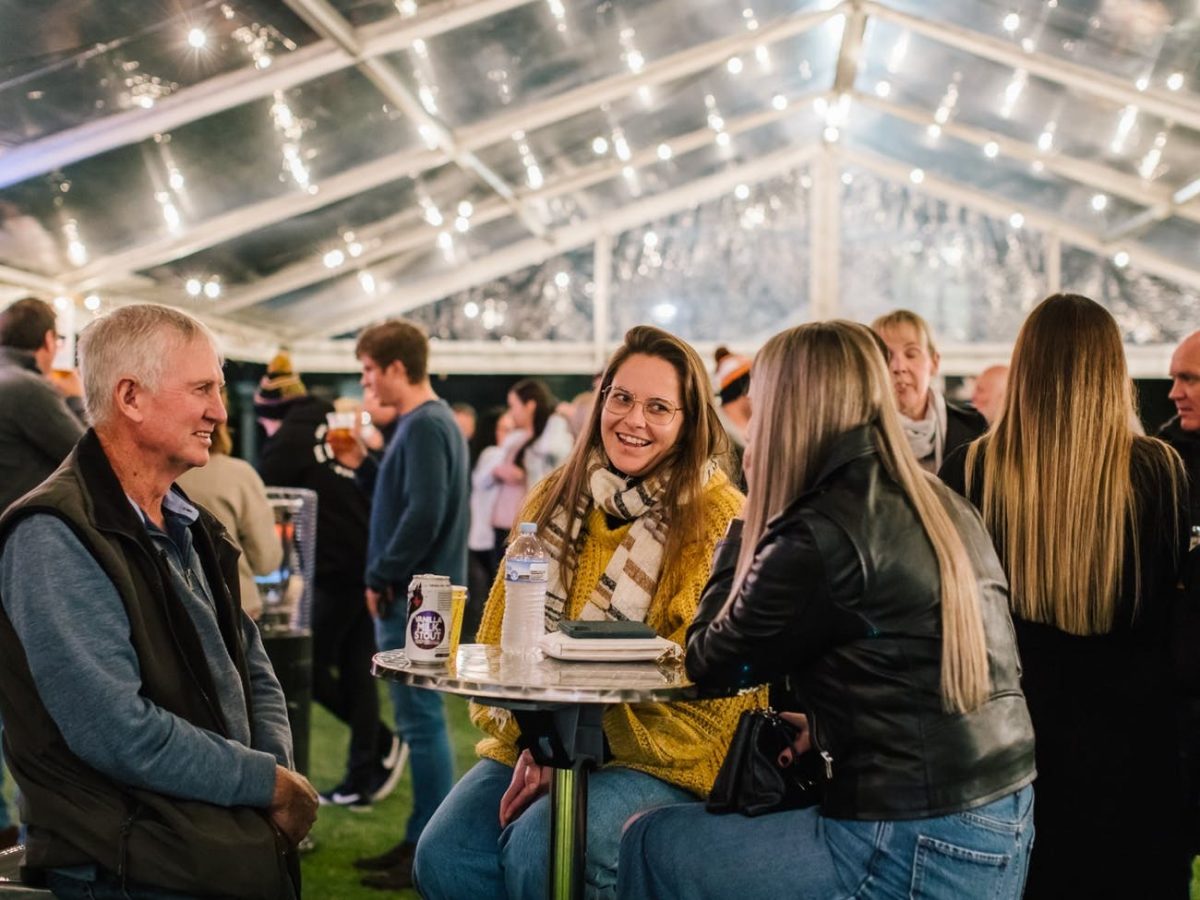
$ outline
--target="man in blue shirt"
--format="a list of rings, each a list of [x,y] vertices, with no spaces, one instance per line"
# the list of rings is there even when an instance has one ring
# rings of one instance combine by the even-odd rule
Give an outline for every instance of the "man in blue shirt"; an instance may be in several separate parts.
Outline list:
[[[294,848],[315,821],[316,791],[291,768],[291,739],[284,699],[254,624],[240,610],[236,547],[214,517],[191,504],[173,482],[184,470],[207,463],[214,427],[227,418],[219,394],[223,379],[214,337],[199,322],[172,307],[125,306],[91,324],[80,340],[87,412],[93,425],[59,469],[0,518],[0,700],[12,773],[21,790],[23,819],[28,826],[26,867],[41,875],[59,898],[123,895],[144,900],[210,893],[290,899],[300,896]]]
[[[400,417],[377,471],[361,448],[338,455],[339,462],[357,470],[360,483],[372,490],[366,578],[366,603],[376,623],[377,646],[384,650],[404,647],[408,585],[415,574],[449,575],[452,583],[465,585],[469,520],[468,449],[449,406],[437,397],[428,378],[428,339],[419,326],[405,320],[393,320],[366,329],[356,344],[364,388],[372,390],[382,405],[395,407]],[[394,891],[411,886],[412,853],[422,830],[453,784],[452,759],[440,693],[391,683],[390,688],[397,729],[409,745],[413,787],[413,808],[402,841],[384,855],[358,861],[360,868],[384,870],[363,880],[365,885]]]

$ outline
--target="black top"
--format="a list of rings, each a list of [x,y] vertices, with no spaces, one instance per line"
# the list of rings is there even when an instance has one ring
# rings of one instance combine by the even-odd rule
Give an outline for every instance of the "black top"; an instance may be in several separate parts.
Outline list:
[[[966,445],[984,433],[988,427],[986,419],[973,407],[946,400],[947,414],[947,431],[942,457],[943,461],[959,448]]]
[[[1109,634],[1078,637],[1046,624],[1013,618],[1024,669],[1023,682],[1037,736],[1036,839],[1025,897],[1188,897],[1189,861],[1182,846],[1185,799],[1180,768],[1179,701],[1183,678],[1195,678],[1200,654],[1194,647],[1181,654],[1171,641],[1179,567],[1186,545],[1186,496],[1172,497],[1170,485],[1147,462],[1147,444],[1136,443],[1132,475],[1139,513],[1140,577],[1135,576],[1134,556],[1129,533],[1117,622]],[[941,474],[952,489],[965,494],[965,449],[948,458]],[[970,500],[981,502],[978,478]]]
[[[694,623],[689,630],[686,662],[689,675],[700,685],[751,685],[786,678],[792,708],[808,712],[815,743],[833,756],[832,773],[821,811],[835,818],[888,820],[942,815],[982,805],[1023,787],[1034,779],[1032,727],[1019,684],[1019,670],[1002,571],[980,519],[970,505],[933,482],[963,539],[980,582],[992,693],[980,707],[964,715],[945,713],[940,690],[942,641],[939,573],[932,547],[906,495],[885,470],[875,450],[873,429],[864,425],[839,437],[813,487],[770,523],[756,550],[753,567],[726,615],[722,615],[732,584],[741,535],[721,543]]]
[[[1178,415],[1160,429],[1158,436],[1176,450],[1182,458],[1189,479],[1190,493],[1190,525],[1195,526],[1200,525],[1200,432],[1186,431],[1180,426]]]
[[[278,431],[265,442],[257,468],[266,485],[313,489],[317,494],[316,583],[349,593],[361,592],[365,575],[369,509],[369,500],[355,482],[354,472],[339,465],[326,441],[326,414],[335,410],[331,403],[307,395],[293,401]]]

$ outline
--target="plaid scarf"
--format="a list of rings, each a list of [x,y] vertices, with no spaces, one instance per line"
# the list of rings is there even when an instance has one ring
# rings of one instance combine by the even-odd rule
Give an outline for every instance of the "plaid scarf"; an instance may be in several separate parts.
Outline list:
[[[594,452],[588,462],[588,492],[579,497],[568,534],[566,513],[562,509],[553,517],[543,537],[549,548],[548,582],[545,621],[547,631],[555,631],[567,608],[567,592],[560,562],[568,546],[574,546],[578,552],[583,536],[583,527],[593,507],[598,506],[604,513],[634,523],[611,558],[580,615],[583,620],[645,620],[661,574],[668,523],[661,505],[668,479],[659,473],[629,486],[626,478],[610,470],[602,453]],[[706,483],[716,468],[710,460],[701,479]]]

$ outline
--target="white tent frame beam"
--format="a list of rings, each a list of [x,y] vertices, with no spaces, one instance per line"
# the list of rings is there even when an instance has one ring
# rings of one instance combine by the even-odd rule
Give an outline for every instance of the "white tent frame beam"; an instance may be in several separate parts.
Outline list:
[[[640,88],[657,86],[711,69],[726,62],[730,57],[751,51],[762,44],[767,46],[812,30],[840,13],[843,6],[839,5],[828,10],[797,14],[752,31],[703,43],[647,64],[640,72],[610,76],[539,102],[495,116],[477,125],[459,129],[459,137],[468,149],[478,149],[511,139],[512,134],[519,131],[528,133],[618,100],[631,96]]]
[[[4,164],[0,172],[0,189],[128,144],[135,143],[226,110],[272,95],[352,66],[357,60],[328,38],[275,59],[269,68],[263,71],[251,66],[218,75],[180,90],[147,109],[138,108],[104,117],[7,151],[2,157]],[[405,49],[418,39],[427,39],[530,3],[536,0],[446,0],[421,11],[417,16],[398,25],[388,20],[359,29],[362,57],[373,58]]]
[[[229,313],[317,283],[342,277],[348,272],[384,261],[393,256],[423,246],[432,246],[438,232],[433,226],[416,226],[365,251],[362,256],[337,269],[330,270],[318,256],[290,266],[224,298],[212,307],[219,313]],[[636,151],[627,162],[614,158],[596,162],[568,175],[553,180],[540,189],[518,191],[517,196],[525,203],[548,200],[587,189],[620,176],[625,167],[641,170],[660,161],[657,145]],[[828,94],[818,93],[791,100],[784,110],[770,109],[745,115],[725,122],[725,133],[735,137],[798,114],[793,103],[814,101],[820,97],[830,98]],[[708,126],[660,142],[670,146],[673,158],[710,146],[715,134]],[[506,205],[494,199],[478,204],[471,218],[472,229],[507,217],[511,211]]]
[[[405,286],[392,300],[376,304],[369,310],[328,319],[313,326],[312,334],[327,337],[355,330],[373,322],[388,318],[445,298],[470,287],[543,262],[550,258],[593,243],[601,233],[617,235],[731,192],[737,185],[756,183],[797,168],[812,159],[820,146],[814,143],[797,148],[790,148],[691,182],[626,206],[599,218],[561,228],[552,233],[552,245],[538,239],[518,242],[449,272],[437,274]]]
[[[1166,258],[1142,245],[1127,242],[1115,247],[1100,236],[1027,204],[1011,201],[988,191],[966,186],[956,181],[925,172],[918,191],[932,197],[962,204],[999,219],[1006,219],[1014,212],[1022,213],[1025,227],[1057,235],[1061,241],[1101,256],[1108,256],[1119,248],[1128,253],[1132,263],[1140,270],[1200,291],[1200,272]],[[839,155],[843,162],[859,166],[887,179],[906,184],[910,181],[911,165],[859,149],[840,148]]]
[[[332,40],[345,52],[357,61],[360,69],[386,99],[402,111],[450,160],[466,172],[478,178],[507,204],[530,232],[539,237],[545,235],[546,227],[517,200],[511,187],[472,153],[461,148],[452,130],[425,109],[404,83],[391,63],[381,57],[365,57],[363,44],[353,26],[326,0],[283,0],[286,4],[319,33]]]
[[[836,65],[834,84],[834,91],[839,93],[851,90],[856,82],[861,60],[861,54],[867,21],[867,16],[862,8],[860,0],[851,0],[850,5],[844,16],[843,32]]]
[[[73,291],[95,290],[128,277],[138,271],[182,258],[271,225],[312,212],[380,185],[406,177],[412,177],[447,161],[441,151],[408,151],[387,156],[320,181],[314,191],[294,193],[224,213],[178,236],[168,235],[122,252],[98,259],[71,273],[64,280]]]
[[[1082,66],[1038,52],[1026,53],[1019,47],[1010,43],[955,24],[936,22],[891,8],[873,0],[865,0],[864,7],[867,13],[971,54],[1017,69],[1024,69],[1032,75],[1054,82],[1084,94],[1124,106],[1129,105],[1194,130],[1200,130],[1200,102],[1156,88],[1141,91],[1123,79],[1103,71]]]
[[[408,150],[395,153],[318,182],[315,194],[298,193],[252,205],[204,223],[176,237],[166,237],[99,259],[63,279],[76,290],[91,290],[129,277],[131,273],[175,260],[274,223],[308,212],[346,197],[404,177],[413,177],[450,161],[442,152]],[[697,45],[646,66],[640,73],[605,79],[527,106],[476,127],[461,129],[456,134],[459,150],[470,153],[510,138],[514,131],[545,127],[602,104],[634,94],[640,87],[652,87],[720,65],[732,55],[809,31],[838,14],[841,6],[825,11],[798,15],[755,31]],[[354,191],[331,190],[331,185],[354,184]]]
[[[1172,194],[1168,200],[1158,202],[1154,205],[1113,228],[1106,237],[1110,241],[1116,241],[1139,235],[1173,216],[1177,216],[1191,221],[1200,222],[1200,205],[1196,201],[1200,193],[1200,177],[1197,177]]]
[[[0,284],[5,284],[51,297],[67,293],[66,288],[56,280],[0,264]]]
[[[985,144],[994,143],[1003,156],[1029,163],[1041,162],[1046,170],[1062,178],[1144,206],[1168,205],[1180,216],[1200,223],[1200,209],[1175,207],[1172,190],[1164,185],[1121,173],[1106,166],[1060,153],[1043,153],[1033,145],[990,130],[949,120],[938,125],[942,134],[982,148]],[[867,107],[918,126],[925,126],[935,123],[932,114],[896,103],[856,90],[852,95],[855,101]]]
[[[841,250],[840,167],[833,145],[822,145],[812,167],[812,187],[809,197],[809,236],[810,240],[809,265],[809,305],[814,319],[823,319],[835,317],[840,307],[840,256]]]

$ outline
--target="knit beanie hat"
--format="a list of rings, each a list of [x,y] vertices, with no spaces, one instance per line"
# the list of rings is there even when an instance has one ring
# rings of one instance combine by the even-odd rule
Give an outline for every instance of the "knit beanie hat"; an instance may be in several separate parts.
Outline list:
[[[307,395],[307,390],[298,375],[294,372],[290,355],[286,350],[280,350],[269,363],[266,373],[261,380],[253,398],[256,418],[283,419],[295,399]]]
[[[716,387],[722,404],[731,403],[746,394],[749,388],[751,361],[744,357],[734,354],[725,347],[720,345],[715,352],[717,366],[715,379]]]

